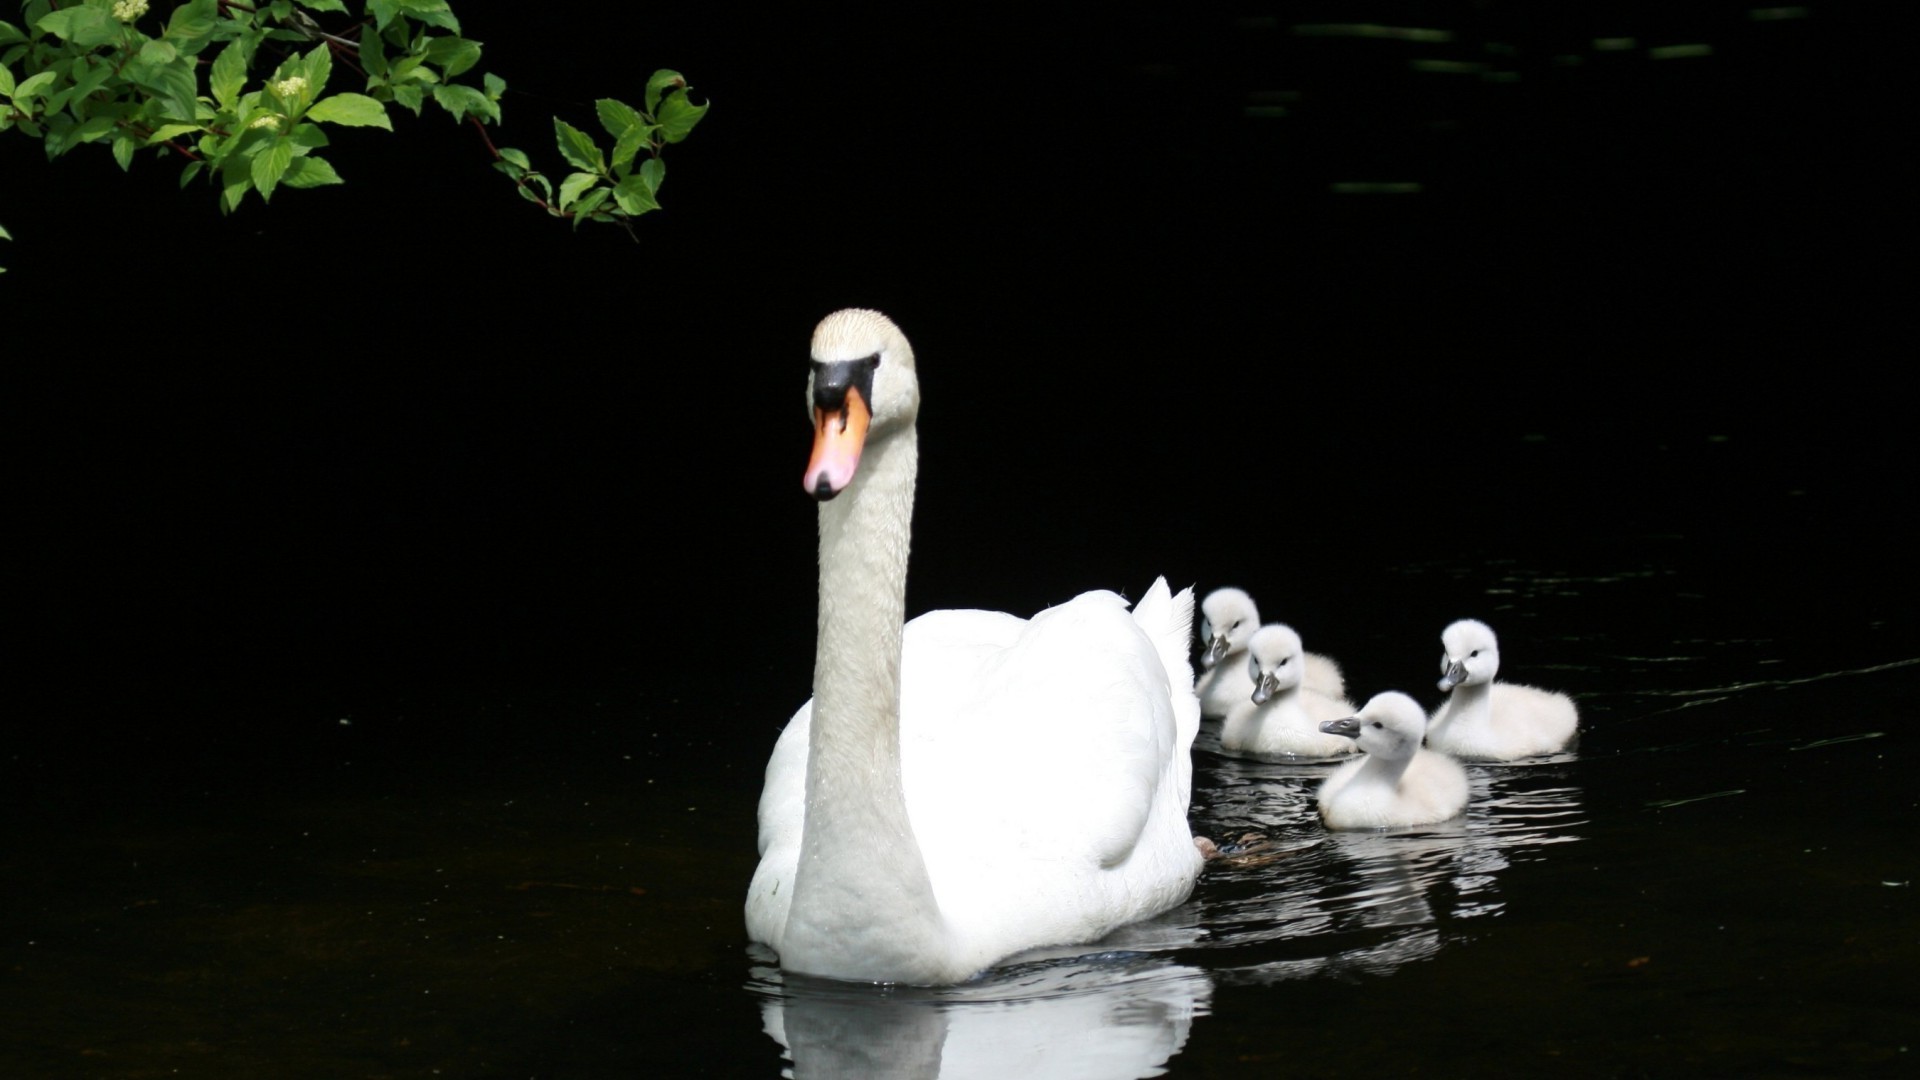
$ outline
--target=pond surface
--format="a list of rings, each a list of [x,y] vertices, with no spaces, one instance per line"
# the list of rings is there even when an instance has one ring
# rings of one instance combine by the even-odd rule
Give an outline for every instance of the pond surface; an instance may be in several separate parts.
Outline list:
[[[1920,675],[1904,578],[1865,565],[1755,605],[1747,571],[1674,536],[1555,563],[1399,563],[1360,576],[1419,611],[1477,581],[1475,613],[1503,631],[1504,675],[1568,689],[1583,710],[1580,745],[1550,760],[1472,767],[1473,801],[1465,818],[1426,830],[1330,834],[1313,817],[1310,796],[1325,767],[1222,758],[1210,727],[1196,749],[1195,831],[1247,843],[1242,857],[1209,866],[1188,904],[1096,946],[1026,956],[962,988],[877,990],[787,977],[743,936],[740,905],[753,863],[753,805],[775,718],[758,745],[727,745],[715,711],[785,714],[772,686],[695,701],[653,696],[391,699],[349,714],[273,716],[274,740],[232,732],[193,763],[170,751],[164,722],[147,736],[155,764],[22,752],[7,759],[1,1002],[15,1021],[0,1044],[0,1071],[11,1076],[949,1076],[1344,1075],[1797,1076],[1904,1070],[1920,1028],[1920,904],[1916,904],[1912,719]],[[1385,620],[1369,632],[1404,642],[1407,689],[1429,686],[1438,637]],[[1385,685],[1377,651],[1308,636],[1347,665],[1351,686]]]

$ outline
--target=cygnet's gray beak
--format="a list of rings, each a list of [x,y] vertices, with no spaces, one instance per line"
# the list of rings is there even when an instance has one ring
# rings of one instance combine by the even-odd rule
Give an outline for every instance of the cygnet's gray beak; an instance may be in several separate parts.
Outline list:
[[[1273,696],[1276,681],[1273,674],[1269,673],[1258,680],[1254,689],[1251,700],[1256,705],[1263,704]]]
[[[1454,687],[1464,682],[1467,676],[1467,672],[1462,662],[1456,661],[1449,665],[1445,673],[1438,683],[1438,690],[1449,691]]]
[[[1210,639],[1202,655],[1202,661],[1205,666],[1210,668],[1219,662],[1226,654],[1229,648],[1229,642],[1226,634],[1220,633]]]
[[[1356,716],[1320,723],[1319,730],[1324,733],[1334,734],[1356,739],[1361,730],[1360,718]]]

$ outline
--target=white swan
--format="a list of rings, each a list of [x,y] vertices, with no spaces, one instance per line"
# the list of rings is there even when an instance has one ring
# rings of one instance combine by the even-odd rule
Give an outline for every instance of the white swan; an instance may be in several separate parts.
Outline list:
[[[1248,675],[1246,647],[1253,634],[1261,626],[1257,607],[1248,593],[1236,587],[1220,587],[1208,593],[1201,604],[1201,663],[1203,671],[1196,684],[1203,716],[1211,718],[1227,717],[1235,707],[1251,699],[1255,681]],[[1344,676],[1338,665],[1329,658],[1307,653],[1304,686],[1335,699],[1345,695]]]
[[[1365,756],[1342,765],[1320,788],[1317,801],[1321,817],[1329,828],[1347,830],[1431,824],[1449,820],[1465,811],[1470,786],[1464,768],[1452,757],[1420,746],[1427,721],[1421,706],[1405,693],[1389,691],[1373,696],[1356,716],[1323,724],[1321,730],[1353,738]]]
[[[1255,687],[1250,698],[1230,711],[1221,732],[1221,745],[1227,752],[1285,756],[1306,759],[1328,759],[1350,755],[1359,749],[1351,738],[1321,731],[1321,723],[1354,715],[1354,706],[1344,698],[1330,697],[1303,686],[1305,655],[1300,637],[1291,627],[1276,623],[1261,627],[1248,639],[1248,675]]]
[[[1083,943],[1178,904],[1189,894],[1203,861],[1187,823],[1192,741],[1200,722],[1187,657],[1193,598],[1158,579],[1132,610],[1113,592],[1089,592],[1027,620],[987,611],[935,611],[902,626],[911,510],[916,479],[918,386],[911,346],[893,322],[876,311],[842,310],[814,330],[810,395],[817,435],[804,486],[819,500],[819,610],[813,698],[796,713],[773,750],[759,807],[761,857],[746,902],[746,928],[791,970],[839,979],[930,984],[956,983],[1029,946]]]
[[[1440,688],[1451,693],[1434,713],[1428,726],[1427,745],[1465,760],[1506,761],[1558,752],[1571,744],[1577,729],[1577,709],[1566,695],[1529,686],[1494,681],[1500,663],[1496,634],[1481,621],[1466,619],[1451,623],[1443,632]]]

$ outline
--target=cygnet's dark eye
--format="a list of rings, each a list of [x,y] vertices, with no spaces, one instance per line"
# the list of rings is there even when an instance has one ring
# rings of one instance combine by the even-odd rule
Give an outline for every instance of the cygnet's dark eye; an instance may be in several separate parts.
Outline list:
[[[1384,726],[1382,722],[1375,720],[1371,726],[1377,729],[1382,729]]]
[[[1472,658],[1476,657],[1480,654],[1480,650],[1476,649],[1470,652],[1468,658]]]

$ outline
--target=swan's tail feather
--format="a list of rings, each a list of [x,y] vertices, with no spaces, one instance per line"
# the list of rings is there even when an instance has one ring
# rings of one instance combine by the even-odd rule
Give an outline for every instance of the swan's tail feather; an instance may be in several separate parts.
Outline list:
[[[1193,680],[1188,654],[1194,608],[1193,589],[1189,587],[1176,594],[1172,593],[1164,577],[1159,577],[1134,606],[1133,617],[1155,646],[1176,692],[1191,691]]]

